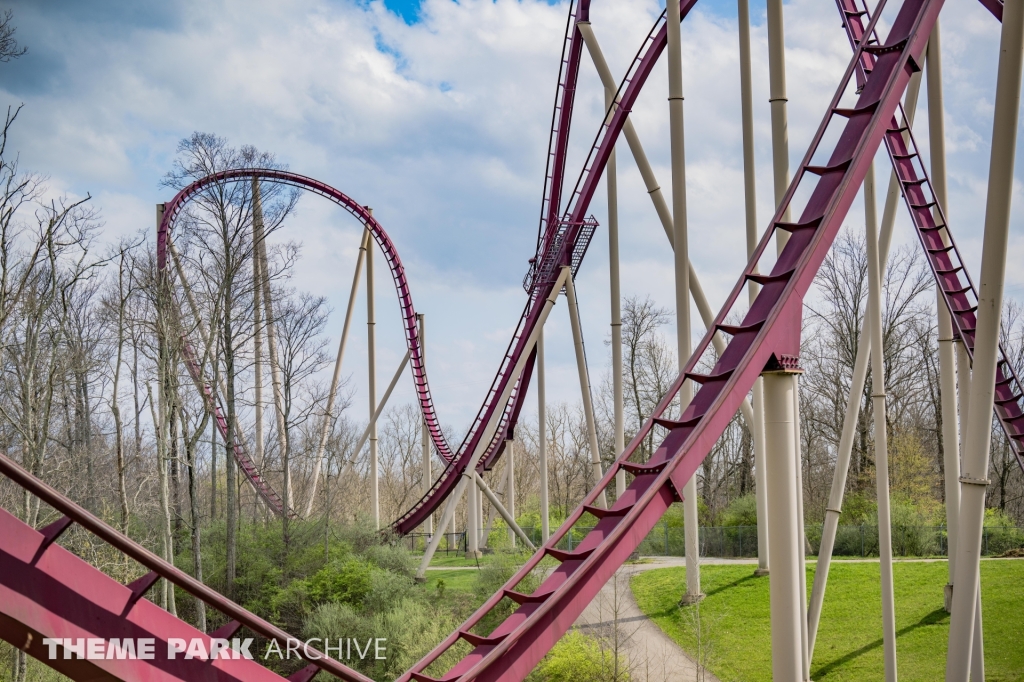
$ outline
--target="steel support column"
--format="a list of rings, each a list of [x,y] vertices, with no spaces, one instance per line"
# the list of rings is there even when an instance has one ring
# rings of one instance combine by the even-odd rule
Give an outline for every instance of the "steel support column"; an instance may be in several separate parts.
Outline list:
[[[572,277],[569,276],[566,283],[566,295],[568,306],[583,405],[588,435],[589,448],[591,452],[591,463],[594,482],[600,481],[603,475],[590,383],[583,340],[577,297]],[[598,502],[601,507],[608,508],[606,492],[602,490],[599,495]]]
[[[759,226],[757,222],[756,189],[756,175],[754,143],[750,34],[749,0],[737,0],[738,11],[742,136],[746,240],[748,259],[757,248]],[[753,443],[758,544],[758,567],[755,571],[755,575],[766,575],[769,570],[769,554],[767,520],[767,493],[764,433],[764,408],[762,379],[758,378],[752,390],[753,421],[750,425]],[[749,301],[752,305],[761,286],[751,280],[748,284]]]
[[[772,134],[774,202],[776,206],[780,204],[790,183],[788,137],[787,95],[785,65],[784,22],[783,0],[767,0],[767,20],[769,63],[769,94]],[[780,254],[788,239],[788,233],[780,230],[776,235],[777,248]],[[783,217],[784,222],[791,220],[788,206]]]
[[[426,420],[422,418],[421,423],[422,478],[422,488],[424,497],[429,492],[432,482],[432,469],[430,436]],[[418,332],[420,343],[421,362],[425,365],[425,314],[417,314]],[[427,516],[424,525],[424,531],[428,536],[433,534],[433,514]]]
[[[368,243],[365,255],[366,270],[367,332],[368,364],[368,390],[369,414],[372,421],[370,425],[369,443],[370,504],[372,517],[375,529],[380,530],[379,487],[378,439],[376,422],[374,415],[377,409],[376,389],[375,324],[373,245]]]
[[[801,622],[803,618],[800,600],[800,527],[797,499],[795,403],[797,390],[797,374],[793,372],[770,372],[763,375],[765,405],[766,457],[769,463],[766,473],[769,506],[768,515],[769,538],[772,567],[769,577],[772,656],[772,679],[776,682],[795,682],[802,679]]]
[[[961,500],[958,527],[959,532],[948,648],[946,682],[966,682],[970,670],[971,648],[978,602],[981,542],[989,461],[993,404],[1006,259],[1020,103],[1022,64],[1024,60],[1024,1],[1010,0],[1004,4],[995,100],[995,108],[978,301],[969,413],[962,461]]]
[[[515,486],[514,441],[510,439],[506,443],[504,455],[506,462],[506,508],[512,519],[516,519],[515,504]],[[513,548],[516,546],[516,533],[513,527],[510,526],[508,531],[510,543]]]
[[[865,387],[871,343],[870,316],[865,316],[861,326],[851,385],[844,418],[834,474],[825,516],[808,610],[808,653],[812,659],[824,595],[827,584],[833,550],[860,413],[860,401]],[[879,252],[881,256],[881,272],[884,273],[897,209],[901,194],[898,178],[893,170],[891,174],[882,220],[879,242]],[[904,108],[908,119],[905,123],[912,126],[916,108],[920,83],[920,74],[915,74],[908,85]]]
[[[548,487],[548,463],[546,442],[547,438],[545,369],[543,330],[541,329],[538,335],[536,364],[535,369],[537,377],[538,419],[539,481],[540,491],[540,511],[542,534],[542,542],[546,543],[550,534]]]
[[[478,498],[480,494],[475,484],[470,484],[467,491],[466,522],[467,552],[467,557],[472,558],[478,558],[482,555],[479,549],[479,539],[481,523],[481,505]]]
[[[871,319],[871,357],[875,468],[877,489],[878,523],[880,558],[883,646],[884,650],[885,676],[887,682],[897,682],[896,640],[892,562],[891,522],[889,487],[885,379],[882,327],[881,280],[881,262],[878,244],[878,231],[874,182],[874,165],[870,164],[864,182],[865,211],[869,293],[868,298],[868,314]]]
[[[344,356],[362,274],[363,267],[368,246],[371,236],[370,230],[366,228],[363,233],[359,249],[348,302],[331,383],[328,394],[317,452],[316,461],[313,471],[313,479],[305,514],[308,517],[312,510],[327,442],[334,422],[332,418],[333,408],[340,382]]]
[[[670,143],[672,177],[672,210],[674,233],[674,260],[677,333],[677,358],[680,369],[684,367],[692,352],[690,313],[689,259],[688,252],[683,90],[680,18],[680,0],[667,0],[667,50],[669,87]],[[699,528],[696,480],[695,474],[685,485],[683,490],[685,550],[687,590],[682,602],[691,603],[701,598],[699,567]],[[692,386],[685,384],[680,393],[680,411],[685,410],[692,396]]]
[[[941,290],[936,286],[937,304],[937,322],[942,428],[943,460],[948,546],[948,582],[945,588],[944,608],[950,610],[954,576],[957,516],[959,511],[959,491],[960,449],[956,397],[956,365],[952,321]],[[946,164],[943,95],[942,84],[940,24],[937,20],[930,37],[926,53],[926,60],[931,168],[930,178],[934,193],[944,215],[949,217]]]

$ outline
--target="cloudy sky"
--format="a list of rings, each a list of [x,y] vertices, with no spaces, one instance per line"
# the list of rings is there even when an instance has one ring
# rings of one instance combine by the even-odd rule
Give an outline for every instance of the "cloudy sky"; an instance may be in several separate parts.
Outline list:
[[[416,308],[427,315],[429,370],[442,421],[461,431],[477,409],[525,302],[521,282],[534,246],[548,133],[567,5],[529,0],[371,0],[180,0],[27,0],[10,2],[27,56],[0,67],[0,106],[25,104],[10,145],[20,151],[22,167],[48,174],[54,194],[91,195],[105,222],[104,240],[153,228],[154,204],[171,199],[159,180],[170,169],[178,141],[199,130],[273,152],[293,171],[321,179],[373,208],[407,264]],[[702,0],[683,24],[691,258],[715,308],[722,303],[745,262],[736,14],[733,0]],[[952,227],[975,274],[980,256],[999,25],[975,0],[947,0],[942,16]],[[793,0],[785,5],[792,166],[797,165],[849,59],[850,49],[832,0]],[[331,204],[309,195],[280,237],[303,242],[303,259],[293,286],[330,297],[332,339],[339,332],[361,227]],[[670,250],[625,145],[619,153],[623,292],[673,306]],[[614,72],[623,73],[662,8],[656,0],[594,0],[591,20]],[[600,229],[584,264],[578,283],[594,383],[607,376],[609,307],[606,233]],[[759,221],[766,225],[771,216],[770,140],[764,4],[752,2]],[[669,188],[666,73],[661,63],[634,109],[633,119],[663,187]],[[577,400],[578,388],[565,306],[558,306],[548,325],[549,400]],[[569,176],[577,174],[603,112],[603,95],[593,67],[584,61],[577,101]],[[379,382],[386,383],[404,352],[396,301],[381,274],[378,297]],[[349,363],[359,412],[365,403],[365,336],[357,325]],[[1010,254],[1019,254],[1024,231],[1017,189]],[[1024,297],[1024,273],[1009,259],[1008,295]],[[908,222],[901,216],[895,242],[910,242]],[[863,225],[859,202],[846,220],[851,230]],[[591,210],[605,224],[603,188]],[[914,129],[920,141],[928,140],[924,112]],[[411,398],[409,380],[394,399]],[[889,174],[879,157],[879,178]]]

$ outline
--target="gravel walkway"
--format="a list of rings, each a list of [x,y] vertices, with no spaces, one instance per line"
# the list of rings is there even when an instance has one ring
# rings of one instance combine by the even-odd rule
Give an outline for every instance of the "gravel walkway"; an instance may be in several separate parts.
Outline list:
[[[682,560],[669,559],[654,559],[649,563],[623,566],[608,582],[575,623],[576,627],[585,632],[601,635],[609,641],[614,641],[617,632],[620,650],[626,657],[633,682],[719,682],[710,671],[698,671],[697,663],[640,610],[629,586],[629,579],[638,572],[683,564]]]

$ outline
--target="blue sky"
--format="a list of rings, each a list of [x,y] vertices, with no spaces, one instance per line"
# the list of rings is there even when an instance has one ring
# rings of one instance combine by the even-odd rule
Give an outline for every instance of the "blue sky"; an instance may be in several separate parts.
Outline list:
[[[427,314],[431,345],[429,370],[443,422],[462,430],[482,399],[525,300],[520,283],[533,249],[551,110],[567,4],[540,0],[431,0],[416,1],[278,0],[132,1],[18,0],[11,4],[28,56],[0,67],[0,105],[26,104],[11,143],[21,153],[21,167],[48,174],[53,193],[91,194],[105,221],[104,239],[152,228],[153,204],[171,198],[158,183],[171,164],[177,142],[198,129],[275,152],[292,170],[319,178],[371,206],[395,242],[409,271],[416,307]],[[745,263],[735,3],[725,0],[702,1],[683,24],[691,256],[714,307],[721,303]],[[977,272],[990,135],[999,25],[975,0],[948,0],[942,14],[952,223],[958,242]],[[794,0],[785,5],[792,166],[797,164],[850,57],[832,0]],[[307,196],[284,234],[305,244],[294,286],[328,296],[336,312],[343,309],[361,228],[327,204]],[[671,253],[625,146],[619,151],[623,286],[625,295],[650,295],[663,306],[672,307]],[[623,72],[661,9],[658,0],[593,1],[593,25],[614,71]],[[607,241],[601,228],[579,276],[585,331],[596,384],[606,377],[608,316]],[[772,210],[764,5],[752,2],[759,219],[767,222]],[[663,187],[669,187],[665,75],[662,63],[634,109],[633,118]],[[575,400],[578,393],[565,310],[557,308],[549,328],[549,400]],[[580,79],[570,167],[574,177],[599,123],[604,101],[594,70],[586,61]],[[389,377],[403,352],[394,297],[380,279],[380,377]],[[356,334],[350,366],[356,388],[366,384],[361,335]],[[1023,234],[1017,183],[1011,253],[1019,253]],[[1010,270],[1009,294],[1024,296],[1024,274]],[[603,188],[591,207],[599,222],[606,224]],[[847,220],[851,227],[863,225],[858,202]],[[915,128],[920,141],[928,139],[924,113]],[[912,239],[903,217],[896,243]],[[340,314],[333,314],[330,330],[340,330]]]

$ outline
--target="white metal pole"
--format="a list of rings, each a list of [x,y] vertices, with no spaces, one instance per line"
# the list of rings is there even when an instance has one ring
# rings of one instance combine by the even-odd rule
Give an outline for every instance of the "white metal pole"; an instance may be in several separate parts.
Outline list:
[[[421,423],[422,476],[423,478],[421,487],[424,495],[429,492],[432,482],[431,442],[426,420],[422,418]],[[421,361],[425,367],[425,314],[417,314],[419,344],[420,342]],[[424,526],[424,531],[428,536],[433,534],[433,514],[427,516]]]
[[[956,409],[959,419],[958,425],[959,435],[957,450],[957,458],[952,462],[944,458],[947,526],[947,552],[950,576],[945,592],[945,608],[950,613],[952,609],[953,580],[955,576],[955,566],[958,544],[958,529],[961,487],[960,482],[960,461],[959,454],[965,452],[965,442],[970,401],[971,365],[970,356],[961,338],[954,342],[954,349],[956,356],[956,381],[955,392],[957,399]]]
[[[672,211],[674,231],[674,263],[677,330],[677,358],[681,372],[692,352],[690,317],[689,264],[688,252],[684,122],[680,12],[680,0],[667,0],[668,95],[670,122],[670,149],[672,172]],[[683,487],[685,557],[687,578],[687,593],[682,600],[689,604],[701,599],[699,567],[699,538],[696,477],[695,474]],[[685,410],[692,396],[692,386],[685,384],[680,392],[680,411]]]
[[[546,399],[544,348],[543,329],[538,334],[537,345],[536,367],[537,375],[538,419],[539,483],[540,489],[540,512],[542,532],[542,542],[546,543],[550,535],[548,487],[548,463],[546,442],[547,438]]]
[[[947,611],[951,608],[954,571],[955,526],[959,508],[959,459],[960,455],[956,397],[956,370],[952,320],[940,289],[936,286],[937,306],[937,322],[942,428],[943,461],[948,545],[948,580],[945,590],[944,605]],[[931,167],[930,179],[936,199],[945,215],[949,215],[947,184],[941,58],[941,41],[939,23],[937,19],[926,50],[926,59]]]
[[[563,266],[552,288],[551,292],[545,300],[536,324],[524,347],[524,351],[513,368],[512,374],[496,404],[503,405],[507,403],[516,384],[517,377],[521,376],[524,368],[555,303],[571,272],[569,266]],[[468,483],[475,475],[475,468],[494,437],[501,418],[501,411],[496,409],[485,425],[477,446],[474,451],[453,492],[449,495],[439,523],[441,527],[447,526],[451,521]],[[421,561],[416,577],[422,580],[432,557],[440,542],[440,534],[436,534],[432,539]]]
[[[514,462],[514,441],[510,439],[507,442],[504,455],[506,459],[506,474],[507,478],[506,487],[506,507],[511,517],[515,520],[515,485]],[[510,543],[513,548],[516,546],[516,534],[514,529],[510,524],[509,529],[509,535]]]
[[[970,394],[971,376],[970,357],[962,341],[958,339],[956,343],[957,361],[957,384],[958,408],[961,428],[959,450],[964,451],[963,439],[966,435],[966,426],[970,411]],[[971,654],[971,680],[984,680],[984,659],[983,638],[981,616],[981,597],[979,588],[977,604],[977,614],[975,620]],[[958,518],[954,518],[952,525],[947,525],[947,538],[949,562],[955,569],[955,559],[957,544],[957,528]],[[954,485],[955,497],[951,506],[947,497],[947,507],[954,506],[958,516],[960,502],[959,459],[956,463]],[[946,589],[946,609],[951,611],[952,603],[952,582]],[[945,473],[949,478],[949,469]]]
[[[365,255],[366,270],[367,332],[368,366],[368,391],[369,413],[372,419],[377,409],[376,383],[375,304],[373,253],[373,244],[368,244]],[[375,419],[371,421],[369,439],[369,460],[371,513],[375,529],[380,529],[379,485],[378,436]]]
[[[355,269],[340,340],[330,387],[328,394],[313,473],[313,478],[305,515],[308,517],[311,512],[316,493],[326,445],[331,431],[333,407],[340,382],[343,359],[355,306],[365,257],[371,236],[369,228],[365,228],[358,253]]]
[[[865,387],[871,343],[870,316],[865,316],[860,330],[859,341],[836,461],[836,466],[825,516],[808,610],[808,655],[812,658],[825,590],[831,562],[831,557],[839,521],[859,415],[861,397]],[[902,194],[896,173],[892,171],[883,213],[879,247],[882,261],[880,271],[884,274],[897,208]],[[906,125],[913,124],[920,83],[920,73],[912,75],[908,88],[904,108],[908,118]]]
[[[527,534],[522,529],[515,520],[513,513],[507,509],[478,473],[474,473],[473,477],[481,495],[480,499],[486,498],[491,504],[493,508],[507,523],[512,533],[520,538],[528,548],[534,549],[534,545]],[[480,547],[486,546],[486,542],[491,526],[489,522],[485,528],[481,528]],[[478,517],[482,522],[483,516],[482,511]]]
[[[1004,4],[997,76],[992,144],[978,300],[977,319],[967,432],[962,460],[961,499],[958,527],[959,532],[946,673],[947,682],[967,682],[970,668],[971,648],[980,579],[980,558],[986,487],[988,478],[992,415],[1004,281],[1020,104],[1022,65],[1024,61],[1024,1],[1010,0]]]
[[[611,341],[612,363],[614,453],[616,457],[625,450],[624,426],[621,315],[621,301],[620,282],[616,153],[613,148],[606,167],[606,177],[608,200],[609,272],[610,278],[611,328]],[[619,468],[615,481],[615,497],[620,498],[626,488],[625,470]],[[606,108],[610,108],[614,98],[614,92],[605,87]]]
[[[981,681],[985,680],[984,646],[983,641],[981,587],[979,582],[979,589],[976,601],[976,609],[973,632],[971,658],[971,680]]]
[[[758,242],[758,233],[756,195],[756,171],[754,149],[749,0],[737,0],[738,13],[742,134],[746,237],[748,258],[752,256]],[[764,413],[762,380],[758,377],[752,389],[753,405],[753,421],[748,425],[751,431],[754,454],[755,489],[757,517],[758,549],[758,566],[754,575],[767,575],[769,570],[769,556],[767,521],[767,487],[765,475]],[[752,305],[761,287],[751,280],[748,284],[749,301]]]
[[[352,452],[356,454],[361,451],[363,446],[371,435],[375,432],[377,423],[386,406],[389,399],[411,357],[411,350],[406,352],[384,394],[382,400],[378,403],[376,408],[355,447]]]
[[[591,462],[594,482],[600,481],[603,475],[595,418],[591,394],[591,389],[583,344],[582,333],[577,299],[572,276],[566,280],[566,295],[572,331],[581,392],[588,433],[588,440],[591,453]],[[603,508],[608,507],[606,494],[603,489],[596,501],[597,505]]]
[[[885,377],[883,364],[884,352],[882,337],[882,315],[880,266],[873,163],[868,168],[864,183],[869,294],[868,299],[868,313],[871,318],[871,349],[872,397],[874,428],[874,447],[877,491],[878,525],[880,556],[883,643],[886,681],[893,682],[897,681],[896,639],[892,563],[891,518],[890,508],[887,439]]]
[[[479,549],[480,521],[480,513],[481,507],[478,499],[479,493],[476,485],[468,485],[467,502],[467,520],[466,524],[467,542],[467,556],[471,558],[478,558],[482,555]]]
[[[801,622],[803,618],[799,596],[800,546],[798,500],[796,468],[795,418],[794,407],[797,384],[795,372],[770,372],[764,374],[766,451],[767,466],[769,543],[772,563],[770,575],[770,607],[772,662],[772,679],[776,682],[795,682],[802,678]]]
[[[795,378],[795,389],[793,393],[794,435],[794,454],[795,458],[797,515],[798,528],[799,562],[798,570],[800,613],[804,615],[807,611],[806,567],[806,549],[807,545],[803,501],[803,491],[801,433],[799,393],[799,373]],[[806,618],[800,618],[800,633],[802,664],[802,681],[810,682],[810,658],[808,644],[808,623]]]
[[[790,182],[789,165],[787,104],[783,4],[782,0],[767,0],[767,21],[769,60],[769,98],[772,130],[773,176],[774,193],[776,207],[780,204]],[[788,233],[779,229],[776,233],[777,248],[780,254],[788,239]],[[783,216],[784,221],[790,221],[789,208]]]

